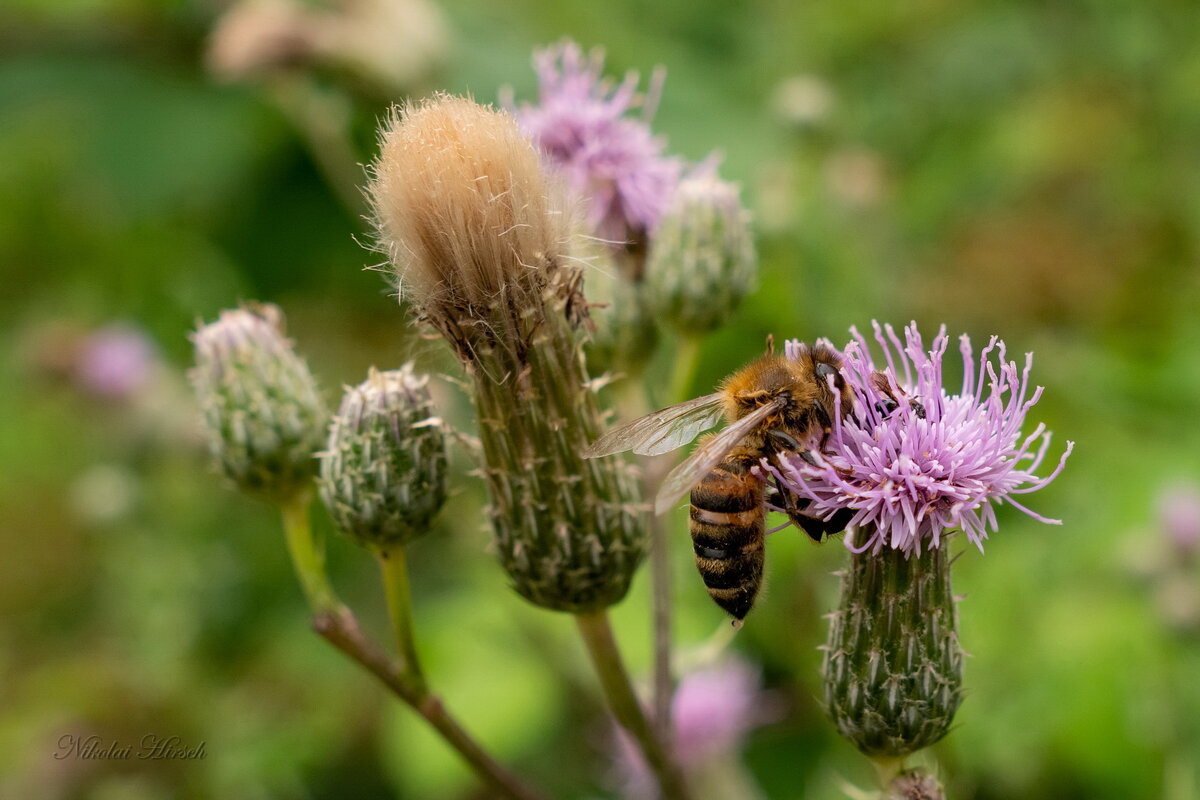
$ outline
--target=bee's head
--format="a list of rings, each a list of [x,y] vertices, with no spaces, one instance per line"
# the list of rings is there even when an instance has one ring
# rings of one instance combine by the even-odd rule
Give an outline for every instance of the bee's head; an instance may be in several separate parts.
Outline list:
[[[839,412],[838,407],[840,402],[840,415],[844,417],[849,416],[853,407],[853,395],[841,372],[841,359],[837,351],[827,344],[819,343],[811,348],[806,345],[802,345],[800,357],[802,367],[811,371],[816,393],[816,403],[825,417],[821,422],[826,425],[831,425]]]

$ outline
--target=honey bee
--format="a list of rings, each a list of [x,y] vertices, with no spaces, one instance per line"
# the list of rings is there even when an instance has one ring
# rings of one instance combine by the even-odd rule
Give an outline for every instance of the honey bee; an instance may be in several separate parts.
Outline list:
[[[606,432],[583,453],[589,459],[629,450],[642,455],[659,455],[683,446],[724,418],[728,425],[718,433],[705,437],[691,456],[668,473],[656,498],[656,513],[662,514],[690,491],[690,529],[697,568],[713,600],[740,623],[752,608],[763,577],[766,503],[771,500],[814,540],[843,530],[854,513],[846,509],[826,521],[803,513],[808,503],[776,482],[772,488],[752,471],[762,458],[790,451],[812,461],[811,448],[821,448],[838,412],[844,417],[852,414],[853,396],[842,377],[840,356],[830,347],[821,344],[811,347],[802,344],[796,360],[773,353],[769,345],[768,353],[724,379],[717,392],[657,411]]]

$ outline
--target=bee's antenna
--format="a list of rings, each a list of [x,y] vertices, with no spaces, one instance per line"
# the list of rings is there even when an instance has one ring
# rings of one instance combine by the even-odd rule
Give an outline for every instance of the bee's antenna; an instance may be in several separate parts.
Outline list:
[[[768,333],[766,337],[766,355],[774,355],[774,338],[772,333]]]

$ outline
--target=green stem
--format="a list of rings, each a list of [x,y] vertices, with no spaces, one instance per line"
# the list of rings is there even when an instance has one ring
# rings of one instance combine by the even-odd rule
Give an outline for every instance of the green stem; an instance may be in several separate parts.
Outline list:
[[[398,546],[389,550],[379,550],[377,554],[384,584],[389,613],[401,661],[401,670],[422,689],[426,684],[417,654],[412,633],[411,596],[405,546]]]
[[[411,627],[407,571],[403,548],[380,555],[389,605],[404,661],[399,667],[372,641],[363,634],[353,613],[339,601],[326,575],[323,548],[313,535],[310,520],[311,492],[303,492],[281,505],[281,509],[288,547],[298,579],[313,613],[313,625],[317,633],[367,670],[425,719],[467,763],[481,780],[499,796],[512,800],[545,800],[542,796],[525,785],[491,758],[448,712],[438,696],[429,691],[420,670],[410,635]]]
[[[326,572],[323,546],[313,535],[310,518],[311,492],[304,491],[280,505],[287,544],[296,574],[309,604],[314,612],[337,610],[341,605],[330,583]]]
[[[690,797],[679,770],[669,757],[665,746],[655,735],[636,696],[621,658],[611,627],[607,610],[575,614],[577,625],[599,677],[600,683],[613,714],[625,730],[633,737],[658,781],[664,800],[686,800]]]
[[[670,707],[674,689],[671,648],[673,620],[670,543],[667,526],[663,518],[655,516],[650,520],[651,546],[650,553],[652,588],[654,654],[653,707],[656,729],[661,740],[670,743],[672,735]],[[700,352],[700,337],[683,334],[679,340],[671,386],[670,403],[685,401],[694,378]],[[662,470],[648,469],[645,473],[648,479],[645,493],[648,498],[656,494],[664,474]]]
[[[396,666],[386,653],[363,635],[357,621],[347,608],[319,611],[312,620],[316,632],[368,671],[425,719],[466,762],[481,780],[496,796],[514,800],[546,800],[542,795],[522,783],[517,777],[495,762],[446,709],[439,697],[428,690],[424,684]]]
[[[347,210],[357,216],[364,213],[366,206],[359,184],[363,178],[359,164],[360,160],[350,133],[351,121],[351,106],[344,96],[320,88],[307,78],[281,78],[269,84],[274,100],[302,137],[310,155],[325,181]]]
[[[655,515],[650,518],[651,548],[650,556],[651,566],[654,656],[653,673],[653,717],[657,734],[663,742],[670,743],[673,738],[671,711],[671,704],[674,688],[672,657],[672,583],[669,541],[664,518]]]
[[[868,758],[875,769],[881,785],[886,795],[886,793],[892,781],[899,775],[903,768],[904,757],[897,757],[876,756]]]
[[[670,403],[677,403],[691,398],[690,390],[694,379],[699,360],[701,341],[700,337],[681,333],[678,343],[674,361],[674,368],[670,388]]]

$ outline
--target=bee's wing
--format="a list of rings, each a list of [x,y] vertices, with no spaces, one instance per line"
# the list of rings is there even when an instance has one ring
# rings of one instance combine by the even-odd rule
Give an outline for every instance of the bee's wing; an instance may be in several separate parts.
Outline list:
[[[607,431],[583,452],[584,458],[595,458],[629,450],[641,455],[658,455],[678,448],[690,442],[703,431],[715,426],[722,416],[721,394],[715,393],[659,410]]]
[[[657,496],[655,508],[656,514],[662,514],[692,489],[695,484],[722,461],[735,446],[752,430],[781,406],[781,400],[762,406],[746,416],[731,424],[697,448],[689,458],[675,467],[666,477]]]

